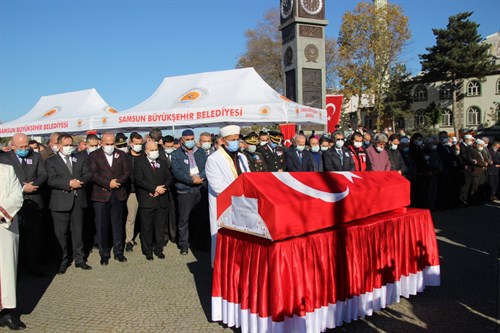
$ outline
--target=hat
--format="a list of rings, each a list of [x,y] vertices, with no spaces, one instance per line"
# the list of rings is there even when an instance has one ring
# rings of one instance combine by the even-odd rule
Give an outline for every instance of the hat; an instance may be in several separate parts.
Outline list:
[[[477,139],[476,142],[477,145],[484,145],[485,143],[483,140],[479,139]]]
[[[226,137],[230,135],[239,135],[240,133],[240,127],[236,125],[229,125],[224,127],[223,127],[220,129],[220,133],[222,137]]]
[[[464,135],[464,139],[473,139],[473,136],[469,134],[465,134],[467,135]]]
[[[280,143],[281,141],[281,133],[276,131],[270,131],[269,134],[270,140],[275,143]]]
[[[189,129],[185,129],[182,133],[181,135],[184,136],[194,136],[194,134],[193,130]]]
[[[258,143],[258,135],[254,132],[252,132],[250,133],[244,137],[245,142],[251,145],[257,145]]]
[[[125,134],[121,132],[118,132],[115,136],[115,146],[118,147],[126,147],[127,144],[126,139],[127,141],[127,136],[125,136]]]

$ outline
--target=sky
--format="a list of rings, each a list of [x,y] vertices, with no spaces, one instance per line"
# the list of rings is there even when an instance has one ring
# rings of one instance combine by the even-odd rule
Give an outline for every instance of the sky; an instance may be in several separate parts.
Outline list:
[[[266,11],[279,6],[279,0],[0,0],[0,123],[14,120],[30,110],[42,96],[95,88],[109,105],[120,111],[133,107],[152,95],[164,77],[231,69],[235,68],[238,57],[246,51],[245,31],[256,27]],[[416,74],[420,69],[418,54],[426,53],[425,48],[436,44],[431,28],[445,28],[450,16],[465,11],[474,11],[471,19],[480,24],[479,33],[484,37],[500,30],[500,0],[394,0],[389,2],[399,5],[408,16],[412,37],[403,54],[409,71]],[[349,0],[326,0],[327,37],[337,37],[343,13],[354,8],[359,1]]]

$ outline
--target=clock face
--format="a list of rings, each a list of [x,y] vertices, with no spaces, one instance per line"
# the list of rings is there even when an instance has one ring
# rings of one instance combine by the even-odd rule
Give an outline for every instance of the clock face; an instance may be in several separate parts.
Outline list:
[[[280,9],[281,15],[283,19],[287,19],[290,15],[292,13],[293,5],[293,0],[282,0]]]
[[[314,15],[319,14],[323,7],[323,0],[300,0],[300,3],[305,12],[306,12],[310,15]]]

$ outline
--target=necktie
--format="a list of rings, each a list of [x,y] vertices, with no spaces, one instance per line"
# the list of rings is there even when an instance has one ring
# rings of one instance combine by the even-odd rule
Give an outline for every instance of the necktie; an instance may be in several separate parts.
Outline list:
[[[151,161],[152,168],[155,173],[156,171],[156,163],[153,161]]]
[[[342,151],[341,149],[337,149],[337,152],[339,155],[341,165],[343,166],[343,156]]]
[[[298,151],[298,156],[300,161],[302,161],[302,152]]]
[[[69,156],[65,156],[66,164],[67,167],[70,173],[71,175],[72,173],[72,166],[69,158],[70,158]]]

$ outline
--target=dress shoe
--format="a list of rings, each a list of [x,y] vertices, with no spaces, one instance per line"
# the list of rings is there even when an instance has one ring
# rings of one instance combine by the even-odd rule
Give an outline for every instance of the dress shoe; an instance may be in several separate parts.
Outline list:
[[[180,254],[183,255],[187,255],[188,253],[188,248],[186,247],[182,247],[180,251]]]
[[[109,259],[110,258],[101,258],[100,263],[103,267],[104,266],[108,265]]]
[[[149,261],[152,261],[154,259],[152,254],[148,254],[150,255],[146,255],[146,259]]]
[[[113,258],[118,261],[124,263],[122,262],[127,262],[127,258],[125,256],[121,255],[118,255]]]
[[[19,319],[10,313],[7,314],[0,317],[0,327],[7,327],[11,329],[12,330],[21,330],[26,328],[26,325]]]
[[[76,264],[75,263],[75,267],[80,268],[84,270],[91,270],[92,268],[91,266],[84,262]]]
[[[131,242],[127,242],[125,246],[125,251],[128,252],[132,252],[133,250],[133,243]]]
[[[60,266],[57,272],[57,274],[61,275],[66,273],[66,271],[68,267],[68,265],[64,264]]]
[[[160,253],[155,255],[160,259],[165,259],[165,257],[164,253]]]

